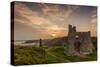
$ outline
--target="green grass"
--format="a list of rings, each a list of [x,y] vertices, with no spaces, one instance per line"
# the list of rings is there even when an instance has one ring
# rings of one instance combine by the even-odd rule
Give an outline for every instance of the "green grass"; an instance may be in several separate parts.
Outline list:
[[[87,61],[91,61],[89,60],[93,61],[98,59],[97,58],[96,52],[95,52],[92,54],[88,55],[83,58],[84,57],[74,56],[66,56],[64,52],[64,46],[55,46],[49,47],[51,46],[47,47],[42,47],[30,46],[26,46],[16,45],[18,46],[14,46],[14,65],[21,65],[36,64],[42,64],[55,63],[59,63],[72,62]]]
[[[14,48],[16,49],[14,50],[15,52],[14,51],[15,55],[14,53],[15,59],[15,65],[22,65],[25,64],[23,65],[28,64],[40,64],[44,63],[45,59],[44,61],[44,52],[43,48],[36,47],[32,46],[15,46]]]

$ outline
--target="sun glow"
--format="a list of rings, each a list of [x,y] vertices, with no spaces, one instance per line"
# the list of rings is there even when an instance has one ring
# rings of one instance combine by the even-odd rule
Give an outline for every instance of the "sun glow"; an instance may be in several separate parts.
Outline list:
[[[50,35],[53,37],[56,37],[58,35],[54,33]]]

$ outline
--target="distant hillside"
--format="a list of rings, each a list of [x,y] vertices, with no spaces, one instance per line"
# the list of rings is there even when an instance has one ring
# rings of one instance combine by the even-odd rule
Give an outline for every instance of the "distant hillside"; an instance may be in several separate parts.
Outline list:
[[[23,43],[31,43],[35,42],[35,43],[40,41],[38,40],[28,40]]]
[[[40,40],[28,40],[23,43],[29,43],[27,44],[32,43],[39,43]],[[52,40],[50,39],[42,39],[42,43],[44,44],[46,42]]]
[[[51,46],[59,46],[63,45],[67,43],[67,37],[59,37],[61,38],[56,38],[49,40],[44,43],[44,45]]]

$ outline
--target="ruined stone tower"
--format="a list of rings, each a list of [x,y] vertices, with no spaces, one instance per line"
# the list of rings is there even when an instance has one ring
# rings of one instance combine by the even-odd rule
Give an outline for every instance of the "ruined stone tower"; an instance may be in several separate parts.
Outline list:
[[[67,56],[81,55],[85,54],[89,54],[93,52],[94,48],[94,47],[91,41],[90,31],[86,32],[78,32],[76,31],[76,27],[71,25],[68,26],[69,31],[68,34],[68,38],[66,47],[65,52]]]

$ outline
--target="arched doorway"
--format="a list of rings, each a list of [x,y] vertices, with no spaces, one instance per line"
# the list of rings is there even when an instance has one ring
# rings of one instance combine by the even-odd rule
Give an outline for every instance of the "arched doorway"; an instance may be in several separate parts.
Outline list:
[[[78,35],[75,36],[74,46],[75,50],[79,53],[80,53],[80,48],[81,42]]]

